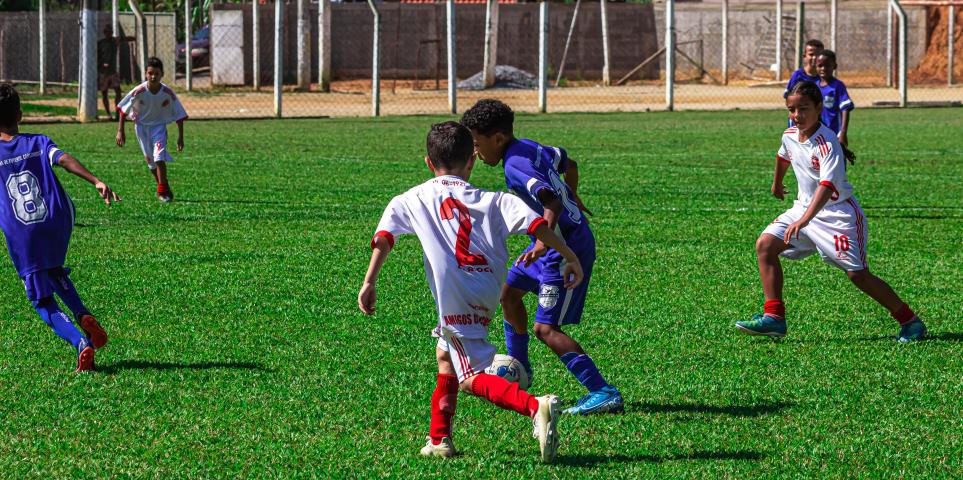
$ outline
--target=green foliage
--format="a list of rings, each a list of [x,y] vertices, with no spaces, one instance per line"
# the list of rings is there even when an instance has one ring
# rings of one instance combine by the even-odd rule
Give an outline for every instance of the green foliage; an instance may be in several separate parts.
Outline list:
[[[416,456],[427,432],[435,368],[430,330],[436,320],[416,238],[401,236],[381,276],[377,315],[368,319],[357,312],[356,297],[370,254],[367,243],[388,200],[429,177],[423,162],[425,133],[435,118],[188,122],[187,148],[170,167],[175,203],[159,204],[131,130],[126,149],[113,146],[114,125],[31,125],[26,130],[47,133],[125,196],[122,204],[106,208],[89,185],[60,171],[60,179],[78,206],[69,260],[77,288],[111,334],[111,343],[98,354],[99,374],[73,376],[73,354],[36,316],[9,261],[0,262],[0,317],[4,323],[4,348],[0,349],[0,471],[11,478],[148,477],[203,478],[272,477],[369,478],[797,478],[882,477],[959,478],[963,472],[961,280],[963,215],[963,118],[958,109],[861,110],[853,120],[850,141],[860,160],[849,172],[870,224],[870,263],[927,321],[935,340],[916,345],[897,345],[895,322],[835,269],[814,258],[785,264],[790,335],[781,343],[739,335],[732,323],[759,310],[762,301],[752,245],[760,231],[790,204],[769,195],[774,155],[786,120],[783,112],[689,112],[636,114],[518,115],[517,133],[564,147],[579,161],[583,199],[592,210],[599,251],[582,325],[569,328],[628,401],[625,415],[562,419],[559,465],[539,466],[529,420],[462,394],[453,435],[463,455],[445,462]],[[554,392],[570,403],[584,392],[546,348],[533,339],[534,393]],[[470,181],[486,189],[504,189],[502,173],[479,162]],[[514,237],[509,249],[519,252],[528,240]],[[501,347],[501,327],[496,325],[490,339]]]

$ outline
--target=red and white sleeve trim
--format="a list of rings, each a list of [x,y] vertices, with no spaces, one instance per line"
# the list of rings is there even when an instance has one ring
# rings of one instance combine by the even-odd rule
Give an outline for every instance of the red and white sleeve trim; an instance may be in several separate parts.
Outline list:
[[[373,237],[370,245],[373,250],[376,246],[376,241],[378,237],[384,237],[388,241],[390,249],[394,247],[395,241],[394,236],[390,232],[382,230],[375,233]]]
[[[780,155],[777,154],[777,160],[784,163],[790,163],[791,165],[791,161],[790,160],[785,158]]]
[[[547,221],[542,217],[538,217],[530,224],[527,230],[527,235],[533,235],[535,230],[542,224],[547,224]]]
[[[831,200],[837,200],[839,197],[839,193],[837,189],[832,182],[831,182],[827,180],[823,180],[818,185],[825,186],[831,189],[833,193],[831,197]]]

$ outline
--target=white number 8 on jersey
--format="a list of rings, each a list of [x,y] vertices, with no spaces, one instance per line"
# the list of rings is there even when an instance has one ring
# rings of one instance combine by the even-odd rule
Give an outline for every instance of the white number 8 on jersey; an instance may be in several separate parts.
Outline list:
[[[12,201],[12,206],[18,220],[27,225],[44,221],[47,214],[47,208],[41,191],[39,182],[32,172],[24,171],[9,176],[6,182],[6,189]]]

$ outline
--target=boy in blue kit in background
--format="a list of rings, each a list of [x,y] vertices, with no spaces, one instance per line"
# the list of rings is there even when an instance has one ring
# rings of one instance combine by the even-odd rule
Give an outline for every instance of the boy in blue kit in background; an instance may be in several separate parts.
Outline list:
[[[823,107],[821,117],[821,122],[837,134],[838,140],[843,147],[848,147],[847,133],[850,116],[850,111],[854,109],[854,105],[843,82],[833,76],[837,67],[836,54],[830,50],[822,50],[818,55],[816,63],[819,76],[818,86],[823,97]]]
[[[53,166],[57,165],[93,184],[107,204],[121,200],[109,187],[94,176],[76,159],[60,150],[54,142],[44,135],[20,134],[18,125],[22,117],[19,95],[11,84],[0,84],[0,179],[10,202],[0,202],[0,223],[12,261],[24,283],[27,296],[41,317],[55,333],[73,346],[77,352],[77,372],[94,370],[94,349],[102,347],[107,341],[107,334],[84,305],[69,278],[69,269],[63,267],[74,222],[74,206],[54,174]],[[86,335],[80,333],[54,300],[54,293],[61,298],[74,315]]]
[[[791,75],[783,95],[785,99],[796,83],[804,81],[809,81],[817,84],[819,80],[816,63],[819,52],[824,49],[824,45],[820,40],[812,39],[807,41],[805,45],[802,66]]]
[[[528,356],[529,337],[527,333],[528,315],[522,299],[527,292],[537,293],[539,299],[534,328],[535,335],[555,353],[566,367],[590,392],[563,413],[585,414],[623,411],[623,400],[618,390],[606,382],[591,358],[576,341],[562,331],[561,326],[579,323],[596,254],[594,236],[582,211],[588,212],[577,195],[578,177],[577,165],[563,149],[544,146],[530,140],[515,138],[513,132],[514,113],[505,103],[492,99],[482,99],[463,115],[461,123],[471,130],[479,156],[487,165],[495,166],[504,159],[504,172],[507,186],[535,211],[543,216],[552,228],[557,230],[580,259],[586,279],[576,289],[565,290],[562,274],[564,263],[560,255],[537,240],[533,241],[509,272],[501,297],[508,354],[516,358],[531,372],[531,366]]]

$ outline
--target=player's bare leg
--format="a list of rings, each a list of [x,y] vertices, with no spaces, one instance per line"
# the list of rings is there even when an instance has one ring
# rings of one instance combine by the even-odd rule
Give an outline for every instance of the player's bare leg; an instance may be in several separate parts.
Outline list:
[[[108,95],[108,90],[101,91],[103,103],[106,112],[108,117],[113,121],[113,116],[111,112]],[[116,101],[115,104],[116,106]]]
[[[436,386],[431,399],[431,411],[430,432],[425,445],[419,452],[424,456],[432,456],[449,457],[454,456],[456,452],[451,436],[452,420],[455,410],[459,385],[457,380],[456,371],[452,362],[449,352],[436,347],[436,358],[438,365],[438,373]]]
[[[120,89],[119,87],[114,89],[115,94],[114,99],[114,106],[115,108],[111,112],[117,111],[117,107],[121,101],[122,99],[122,94]],[[116,119],[115,118],[112,113],[110,113],[112,120]]]
[[[156,177],[158,184],[157,196],[162,201],[166,203],[173,200],[173,194],[169,186],[167,174],[167,162],[163,161],[158,161],[156,164]]]
[[[765,298],[764,314],[754,314],[751,320],[743,321],[737,321],[736,325],[741,331],[750,335],[759,335],[780,338],[786,334],[785,307],[782,298],[782,294],[784,279],[779,255],[790,247],[783,240],[764,232],[757,238],[756,249],[759,272]]]
[[[857,271],[846,271],[847,275],[853,284],[888,310],[893,317],[899,322],[901,329],[899,336],[899,341],[906,342],[922,339],[926,333],[925,325],[885,281],[874,275],[867,269]]]
[[[577,355],[581,355],[585,353],[579,343],[563,332],[559,326],[536,323],[533,329],[536,337],[543,343],[549,347],[556,355],[561,356],[571,352]]]

